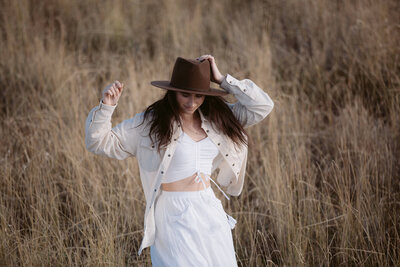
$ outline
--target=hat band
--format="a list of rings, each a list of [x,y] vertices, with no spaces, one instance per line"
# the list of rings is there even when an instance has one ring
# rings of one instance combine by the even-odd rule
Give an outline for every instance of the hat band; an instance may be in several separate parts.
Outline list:
[[[170,83],[171,86],[181,89],[193,91],[207,92],[211,92],[210,87],[205,88],[201,88],[194,86],[190,84],[185,84],[177,83],[171,80]]]

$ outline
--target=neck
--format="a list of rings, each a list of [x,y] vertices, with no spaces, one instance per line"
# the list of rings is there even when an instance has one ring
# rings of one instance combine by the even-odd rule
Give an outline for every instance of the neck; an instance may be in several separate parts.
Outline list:
[[[187,123],[192,123],[198,118],[199,118],[200,114],[199,116],[198,111],[197,111],[192,114],[182,113],[180,115],[181,120],[182,120]]]

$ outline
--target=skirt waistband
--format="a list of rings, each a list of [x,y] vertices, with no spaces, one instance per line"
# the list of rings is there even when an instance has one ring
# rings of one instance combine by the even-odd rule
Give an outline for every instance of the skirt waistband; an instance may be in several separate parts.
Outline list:
[[[161,195],[168,197],[176,197],[193,198],[200,197],[205,194],[208,195],[214,195],[214,191],[212,190],[211,186],[209,186],[205,189],[204,189],[196,191],[166,191],[161,189]]]

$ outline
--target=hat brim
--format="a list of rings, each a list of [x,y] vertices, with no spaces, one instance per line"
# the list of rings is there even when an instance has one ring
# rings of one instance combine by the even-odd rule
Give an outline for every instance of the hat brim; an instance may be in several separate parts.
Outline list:
[[[216,96],[221,96],[226,95],[229,93],[228,92],[221,90],[213,88],[209,88],[211,89],[208,91],[201,91],[193,89],[187,89],[177,88],[170,85],[170,81],[152,81],[151,84],[152,85],[163,89],[176,91],[190,93],[205,95]]]

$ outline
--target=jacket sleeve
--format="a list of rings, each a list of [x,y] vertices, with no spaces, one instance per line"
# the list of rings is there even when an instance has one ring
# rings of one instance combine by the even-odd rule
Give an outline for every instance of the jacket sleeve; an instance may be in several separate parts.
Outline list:
[[[240,81],[231,76],[232,75],[227,74],[220,85],[221,88],[227,91],[235,96],[238,101],[233,104],[228,104],[235,116],[244,127],[248,127],[257,123],[264,119],[271,111],[274,107],[274,103],[267,93],[260,88],[252,81],[248,79],[240,80]]]
[[[104,104],[101,100],[99,105],[95,107],[90,111],[85,124],[85,143],[88,150],[96,154],[103,155],[120,160],[127,158],[131,156],[136,156],[136,153],[139,135],[138,131],[135,126],[137,126],[138,116],[135,116],[120,123],[112,128],[111,117],[117,105],[113,106]]]

